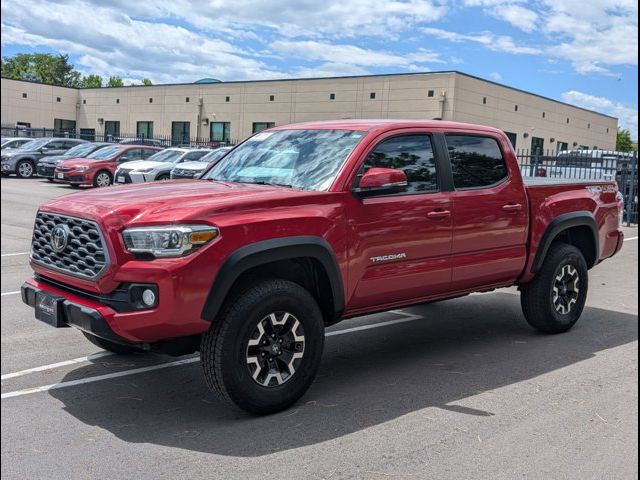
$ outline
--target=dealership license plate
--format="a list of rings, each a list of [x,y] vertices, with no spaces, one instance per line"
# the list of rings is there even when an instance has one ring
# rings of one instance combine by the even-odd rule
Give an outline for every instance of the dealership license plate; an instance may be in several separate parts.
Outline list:
[[[64,174],[62,173],[58,173],[57,176],[58,179],[64,179]]]
[[[118,176],[116,180],[117,183],[125,183],[125,177],[121,176]]]
[[[67,326],[62,315],[62,303],[65,299],[57,295],[37,291],[35,301],[35,315],[37,319],[57,328],[59,328]]]

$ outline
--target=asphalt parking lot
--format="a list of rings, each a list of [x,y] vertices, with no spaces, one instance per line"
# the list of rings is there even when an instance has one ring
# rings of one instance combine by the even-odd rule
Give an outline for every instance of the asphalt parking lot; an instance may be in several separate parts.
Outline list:
[[[583,317],[571,332],[554,337],[533,332],[524,320],[515,288],[348,320],[329,329],[322,367],[317,381],[299,403],[287,411],[267,417],[252,417],[218,401],[208,392],[196,356],[174,358],[155,355],[112,356],[100,351],[72,329],[53,329],[35,320],[31,309],[22,304],[17,290],[31,272],[26,258],[37,204],[74,190],[38,179],[3,178],[1,182],[2,261],[1,296],[2,412],[2,478],[77,478],[342,479],[411,478],[564,479],[637,478],[638,460],[638,251],[637,228],[625,229],[627,240],[620,255],[592,269],[589,298]]]

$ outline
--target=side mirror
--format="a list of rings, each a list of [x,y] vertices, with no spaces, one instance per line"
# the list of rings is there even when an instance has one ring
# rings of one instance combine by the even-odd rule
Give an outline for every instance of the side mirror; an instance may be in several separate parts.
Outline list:
[[[398,169],[380,168],[375,167],[370,169],[361,177],[359,187],[353,190],[356,194],[362,197],[374,195],[397,193],[405,191],[408,184],[406,175],[403,171]]]

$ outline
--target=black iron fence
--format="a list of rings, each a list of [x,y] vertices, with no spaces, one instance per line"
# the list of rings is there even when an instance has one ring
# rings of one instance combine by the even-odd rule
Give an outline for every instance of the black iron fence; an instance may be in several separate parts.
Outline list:
[[[545,177],[553,179],[566,179],[616,181],[625,203],[624,220],[628,225],[638,223],[638,171],[637,152],[618,152],[594,150],[585,150],[565,151],[556,153],[548,151],[531,153],[527,150],[518,150],[516,154],[520,165],[521,174],[525,177]]]
[[[190,137],[186,135],[173,136],[169,135],[155,135],[150,137],[136,134],[108,133],[100,133],[92,129],[66,130],[59,130],[43,128],[29,128],[18,126],[1,126],[1,133],[2,137],[21,137],[36,138],[47,137],[78,138],[94,142],[132,143],[167,147],[171,146],[190,147],[198,147],[196,146],[215,148],[222,146],[233,145],[239,143],[237,139],[216,140],[205,137]]]

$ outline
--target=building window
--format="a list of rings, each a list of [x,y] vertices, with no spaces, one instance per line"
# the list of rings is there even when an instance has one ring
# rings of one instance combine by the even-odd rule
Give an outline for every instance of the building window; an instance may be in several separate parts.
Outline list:
[[[83,99],[83,104],[86,104],[86,99]]]
[[[433,97],[434,95],[434,90],[428,90],[427,95],[429,97]]]
[[[270,95],[269,100],[269,101],[273,101],[275,100],[275,96],[274,95]]]
[[[335,97],[335,93],[331,93],[329,97],[331,101],[332,100],[335,100],[336,96]]]
[[[570,119],[568,117],[566,120],[567,125],[568,124],[570,123]]]
[[[517,138],[517,134],[512,132],[506,132],[505,130],[504,134],[505,133],[509,140],[513,148],[515,149],[516,147]]]
[[[591,128],[591,124],[589,122],[587,125],[588,130],[589,129]]]
[[[487,103],[487,97],[483,97],[482,103],[485,104]]]
[[[149,103],[153,103],[153,98],[149,98]]]
[[[116,99],[116,104],[119,104],[120,103],[120,99]]]
[[[371,92],[370,95],[370,99],[374,99],[376,98],[376,94],[375,92]]]
[[[514,111],[515,110],[517,113],[518,109],[518,105],[515,105]]]
[[[22,93],[22,98],[27,98],[27,93]]]
[[[56,132],[69,133],[75,133],[76,125],[76,120],[70,120],[54,118],[54,129]]]
[[[189,103],[190,102],[190,98],[188,97],[186,97],[185,100],[186,103]]]
[[[59,102],[61,102],[61,97],[56,97],[56,101]]]
[[[226,102],[230,102],[230,96],[226,96],[225,99]]]
[[[153,138],[153,121],[138,121],[137,123],[136,136],[139,138]]]
[[[254,134],[266,129],[271,128],[275,126],[275,122],[254,122],[252,125],[252,133],[255,133]]]
[[[230,122],[210,122],[210,140],[213,142],[219,142],[228,143],[230,140]]]
[[[114,137],[119,137],[120,133],[120,121],[104,121],[104,140],[107,141],[113,140]]]
[[[529,152],[533,155],[541,155],[543,154],[544,144],[544,139],[542,138],[536,137],[532,137],[531,144],[531,152]]]
[[[609,133],[609,128],[607,128],[606,131],[606,133]]]
[[[546,112],[542,112],[542,118],[546,118]]]
[[[190,122],[176,121],[178,122],[172,122],[171,139],[172,145],[181,145],[190,143]]]
[[[568,150],[568,143],[566,142],[558,141],[557,144],[557,151],[559,152]]]

